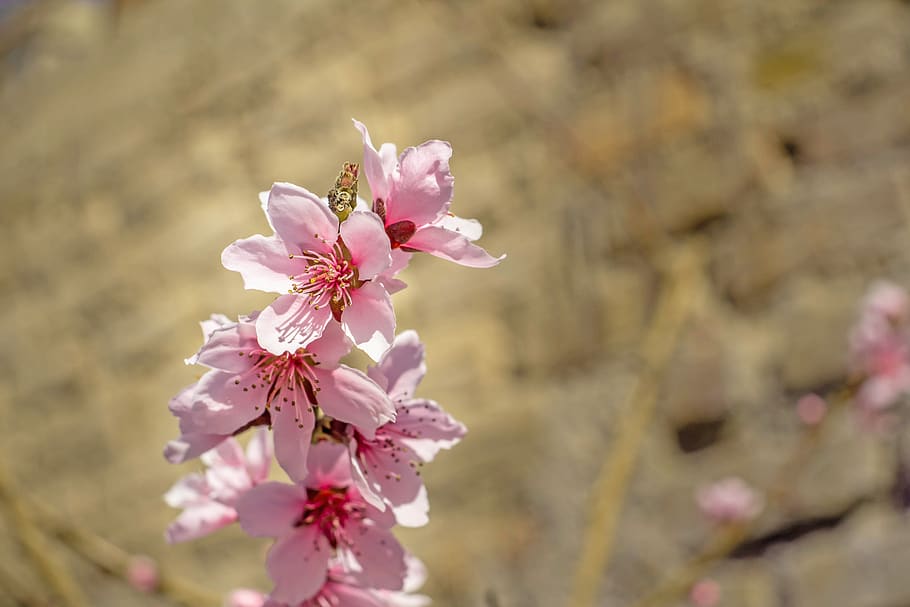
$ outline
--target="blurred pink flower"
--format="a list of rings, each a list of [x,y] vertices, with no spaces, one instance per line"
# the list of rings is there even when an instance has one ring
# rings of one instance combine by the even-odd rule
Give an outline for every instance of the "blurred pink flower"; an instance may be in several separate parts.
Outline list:
[[[374,439],[353,430],[350,443],[355,483],[367,501],[378,508],[384,509],[383,499],[390,504],[399,524],[413,527],[425,524],[429,507],[423,482],[419,470],[423,463],[431,461],[440,450],[450,448],[459,442],[466,432],[466,428],[431,400],[413,398],[416,388],[426,372],[424,348],[416,332],[409,330],[398,335],[393,344],[376,365],[367,369],[368,376],[388,392],[396,407],[396,420],[378,428]]]
[[[375,508],[365,501],[353,483],[347,449],[339,443],[319,442],[312,447],[308,463],[309,473],[304,484],[291,485],[275,482],[264,483],[244,494],[237,504],[240,526],[252,536],[277,538],[267,556],[267,569],[275,585],[271,597],[274,601],[295,605],[317,594],[328,579],[329,565],[333,556],[348,566],[350,579],[366,587],[397,590],[402,588],[406,572],[405,553],[389,529],[394,525],[394,517]]]
[[[745,522],[753,519],[758,516],[763,508],[764,501],[760,494],[739,478],[732,477],[723,479],[710,485],[700,488],[696,494],[696,501],[703,514],[715,523],[728,524]]]
[[[274,353],[294,352],[318,339],[333,320],[338,321],[349,338],[376,361],[394,337],[395,319],[390,297],[381,281],[372,280],[388,269],[392,262],[389,243],[380,220],[373,212],[355,211],[341,223],[324,202],[307,190],[293,184],[275,183],[270,192],[267,205],[269,222],[275,233],[269,237],[258,235],[236,241],[223,250],[222,261],[225,268],[240,272],[247,288],[284,294],[264,309],[256,321],[257,334],[263,347]]]
[[[711,579],[702,579],[694,584],[690,590],[689,599],[692,604],[696,607],[713,607],[718,604],[721,594],[721,590],[719,584],[715,581]]]
[[[244,493],[268,478],[272,452],[267,429],[261,427],[251,438],[245,453],[234,438],[227,439],[216,448],[203,454],[201,459],[207,468],[203,474],[194,473],[182,478],[165,494],[164,499],[170,506],[184,510],[166,530],[166,538],[171,543],[184,541],[201,537],[236,521],[237,517],[235,506],[238,500]]]
[[[148,593],[152,593],[157,589],[159,582],[159,572],[157,564],[154,560],[146,556],[138,555],[130,558],[127,565],[126,578],[129,584],[141,592]]]
[[[813,393],[805,395],[798,400],[796,407],[798,417],[806,426],[814,426],[819,424],[824,418],[827,412],[828,405],[826,401],[818,395]]]
[[[274,431],[276,459],[294,480],[302,480],[306,474],[306,460],[315,423],[315,404],[327,415],[351,424],[367,436],[373,437],[376,427],[395,418],[395,409],[388,395],[361,371],[339,364],[339,359],[350,351],[350,344],[336,323],[328,326],[319,338],[293,353],[273,354],[258,342],[254,316],[240,318],[239,322],[222,324],[211,332],[199,352],[186,362],[201,364],[211,369],[193,386],[180,393],[171,403],[171,410],[180,419],[182,437],[168,445],[165,454],[171,462],[180,462],[194,455],[205,445],[238,432],[252,424],[270,423]]]
[[[241,588],[232,591],[225,600],[224,607],[263,607],[267,598],[263,593],[249,589]]]
[[[421,251],[470,267],[489,267],[497,265],[505,256],[495,258],[472,242],[481,236],[482,228],[478,221],[459,218],[449,213],[453,192],[454,179],[448,166],[453,150],[448,142],[433,140],[408,148],[397,158],[395,145],[388,143],[382,144],[378,151],[374,148],[366,126],[354,119],[354,125],[362,134],[364,149],[363,169],[370,187],[374,212],[382,219],[386,233],[393,249],[400,248],[408,252]]]
[[[859,407],[868,412],[878,412],[891,406],[910,391],[910,309],[910,299],[905,291],[892,283],[880,282],[873,286],[863,300],[858,320],[851,332],[849,342],[851,369],[862,381],[856,395],[856,401]]]

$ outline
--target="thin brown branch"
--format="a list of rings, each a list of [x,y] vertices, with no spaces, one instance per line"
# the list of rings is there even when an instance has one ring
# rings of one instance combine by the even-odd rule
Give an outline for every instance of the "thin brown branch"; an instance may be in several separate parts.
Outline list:
[[[17,489],[15,483],[2,465],[0,465],[0,502],[7,517],[13,532],[27,557],[36,571],[44,580],[55,595],[68,607],[88,607],[89,603],[83,592],[67,568],[57,557],[54,551],[48,544],[44,535],[33,520],[31,509]]]
[[[43,505],[32,504],[35,513],[35,517],[48,532],[79,555],[105,573],[124,579],[134,555],[86,529],[73,525]],[[190,607],[217,606],[223,604],[221,596],[197,584],[165,570],[159,570],[159,581],[155,592],[167,597],[176,603]]]
[[[703,290],[704,242],[694,239],[669,252],[669,266],[665,272],[665,285],[641,349],[643,367],[635,386],[622,406],[614,443],[607,454],[594,489],[590,517],[584,535],[584,545],[576,571],[573,589],[569,604],[573,607],[588,607],[594,604],[615,543],[617,525],[628,486],[655,409],[663,376],[687,319]]]

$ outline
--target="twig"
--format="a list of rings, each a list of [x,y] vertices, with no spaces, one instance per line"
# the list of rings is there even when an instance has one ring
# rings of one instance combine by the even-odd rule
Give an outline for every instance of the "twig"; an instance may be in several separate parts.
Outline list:
[[[0,499],[12,529],[27,556],[37,572],[45,581],[54,593],[67,607],[89,607],[88,600],[65,566],[56,557],[53,550],[49,547],[41,530],[36,526],[31,514],[31,510],[17,490],[13,480],[2,465],[0,465]]]
[[[45,597],[37,594],[24,583],[21,578],[13,574],[0,564],[0,588],[19,605],[23,607],[49,607],[49,604]]]
[[[685,595],[694,583],[703,576],[706,571],[718,561],[729,556],[754,529],[757,524],[753,521],[742,525],[719,528],[706,545],[698,554],[663,581],[651,592],[635,603],[633,607],[653,607],[672,602]],[[820,441],[824,429],[829,425],[827,421],[837,409],[842,408],[855,394],[856,385],[852,381],[829,398],[829,410],[820,424],[809,428],[804,432],[791,455],[778,471],[774,480],[766,492],[769,508],[785,504],[790,495],[790,490],[799,470],[803,469],[811,454]]]
[[[48,532],[75,552],[104,572],[124,579],[133,555],[103,538],[83,528],[72,525],[65,519],[39,504],[32,504],[36,518]],[[179,604],[191,607],[217,606],[223,604],[221,596],[195,583],[165,571],[159,571],[159,580],[155,592],[169,598]]]
[[[588,524],[584,536],[584,545],[576,571],[570,605],[574,607],[588,607],[593,605],[599,591],[604,570],[609,561],[615,540],[617,524],[628,485],[642,444],[654,412],[663,374],[677,343],[680,333],[702,288],[703,243],[698,239],[684,244],[671,256],[672,265],[667,272],[667,284],[661,296],[642,347],[643,368],[634,389],[621,409],[622,413],[616,429],[616,439],[606,457],[593,492],[594,499]]]

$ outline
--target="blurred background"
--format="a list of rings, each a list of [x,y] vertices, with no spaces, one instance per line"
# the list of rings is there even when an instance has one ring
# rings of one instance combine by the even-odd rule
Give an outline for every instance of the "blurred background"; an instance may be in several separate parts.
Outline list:
[[[181,362],[201,344],[197,322],[215,311],[233,316],[265,305],[272,296],[243,290],[239,276],[220,267],[219,253],[230,241],[267,230],[256,196],[274,181],[291,181],[325,194],[344,160],[360,161],[362,149],[352,116],[368,124],[374,141],[410,146],[435,137],[453,142],[456,214],[482,220],[486,250],[510,257],[493,270],[469,270],[428,257],[416,258],[403,277],[411,287],[395,297],[399,328],[417,328],[427,345],[429,372],[418,393],[441,403],[471,429],[465,441],[426,468],[433,514],[429,526],[399,534],[431,571],[425,589],[439,607],[552,607],[568,605],[587,555],[612,546],[590,588],[592,605],[631,605],[694,555],[713,534],[692,500],[695,487],[733,473],[762,488],[773,482],[805,433],[794,413],[796,398],[809,391],[825,392],[844,380],[847,336],[862,292],[879,276],[910,285],[910,3],[897,0],[537,0],[525,2],[150,0],[1,0],[0,10],[0,332],[0,461],[21,495],[44,504],[72,527],[85,529],[221,595],[240,585],[268,589],[262,558],[269,542],[249,539],[233,528],[182,546],[165,545],[162,532],[176,514],[160,497],[178,478],[199,466],[167,466],[160,450],[178,432],[166,402],[200,373]],[[761,517],[746,546],[708,569],[730,607],[898,607],[910,604],[910,524],[891,498],[899,462],[888,443],[857,430],[847,413],[833,416],[805,462],[787,473],[788,497]],[[92,606],[171,605],[169,597],[140,594],[47,536],[46,552],[61,563]],[[23,587],[40,604],[58,604],[15,532],[22,521],[6,515],[0,531],[0,605],[23,605]],[[615,536],[597,527],[603,472],[625,435],[629,477],[611,503],[620,504]],[[622,434],[638,411],[640,431]]]

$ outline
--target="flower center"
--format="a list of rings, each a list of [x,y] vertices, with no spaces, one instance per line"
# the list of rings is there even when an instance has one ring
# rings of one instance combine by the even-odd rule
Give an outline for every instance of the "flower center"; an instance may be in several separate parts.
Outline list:
[[[300,517],[295,526],[316,525],[320,531],[328,540],[332,548],[336,548],[341,544],[348,546],[352,543],[345,533],[345,527],[350,519],[359,520],[365,517],[365,508],[363,504],[352,499],[347,488],[328,487],[317,489],[307,489],[307,501]]]
[[[337,315],[352,303],[350,292],[360,286],[357,269],[345,256],[341,245],[336,242],[331,251],[326,254],[309,251],[296,255],[290,255],[290,259],[303,259],[307,265],[299,275],[289,277],[292,282],[289,293],[307,296],[311,305],[317,310],[329,305]]]
[[[296,353],[286,353],[276,356],[265,350],[257,349],[241,355],[256,359],[252,367],[234,380],[235,385],[241,386],[244,392],[255,392],[265,390],[263,397],[263,405],[254,405],[255,410],[263,409],[266,415],[272,408],[279,413],[284,405],[293,408],[298,427],[303,429],[301,408],[305,407],[307,411],[313,412],[317,402],[316,393],[320,391],[318,385],[319,381],[312,369],[320,364],[314,355],[309,353],[304,349],[298,349]]]

